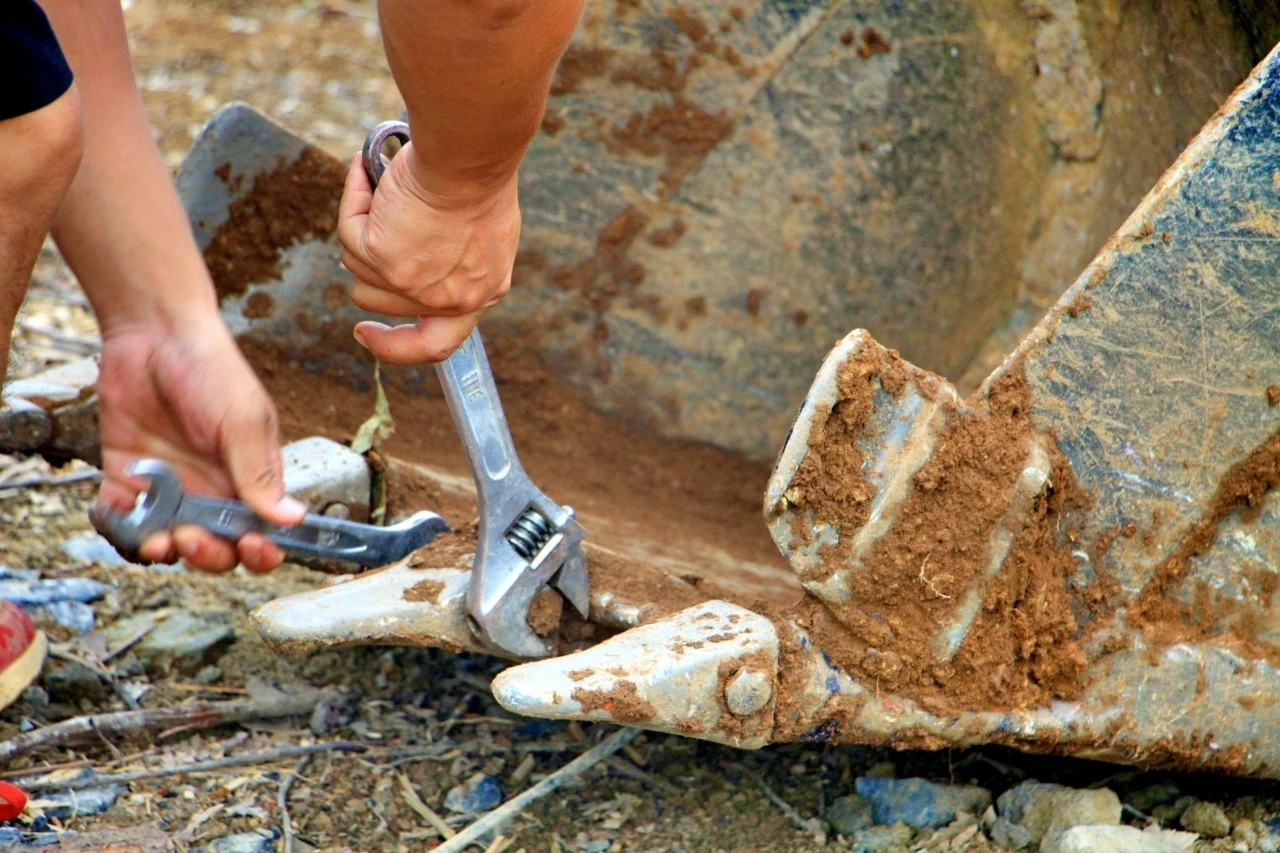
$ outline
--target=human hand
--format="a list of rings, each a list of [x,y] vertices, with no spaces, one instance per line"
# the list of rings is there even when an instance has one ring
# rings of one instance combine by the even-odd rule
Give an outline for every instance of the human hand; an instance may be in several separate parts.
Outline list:
[[[158,319],[105,330],[98,385],[100,406],[99,425],[105,478],[98,497],[98,506],[128,510],[141,488],[123,473],[126,465],[141,457],[155,457],[174,465],[185,490],[240,498],[267,521],[283,525],[300,523],[306,508],[284,494],[276,409],[220,319],[215,314],[168,325]],[[189,525],[150,536],[139,549],[142,559],[168,563],[180,558],[194,568],[215,572],[228,571],[240,563],[253,572],[268,572],[283,561],[281,549],[259,534],[248,534],[236,544],[216,537],[201,528]]]
[[[367,320],[355,326],[357,340],[384,362],[406,364],[443,361],[466,339],[484,311],[498,302],[509,291],[520,228],[516,175],[483,190],[428,188],[412,166],[414,155],[411,141],[392,159],[374,192],[358,154],[348,173],[339,210],[338,237],[344,248],[342,263],[356,278],[351,295],[354,303],[364,310],[397,317],[417,317],[417,323],[392,327]]]

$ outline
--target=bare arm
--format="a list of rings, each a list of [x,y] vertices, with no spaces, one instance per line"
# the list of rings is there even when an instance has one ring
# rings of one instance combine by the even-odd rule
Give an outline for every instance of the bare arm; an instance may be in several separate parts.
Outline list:
[[[293,502],[284,500],[275,410],[220,319],[213,287],[166,168],[152,139],[133,75],[119,0],[41,0],[76,77],[82,100],[85,145],[81,165],[54,224],[54,237],[92,302],[104,334],[99,386],[101,436],[106,477],[100,501],[128,505],[136,491],[122,474],[125,464],[140,456],[157,456],[175,464],[189,487],[221,494],[240,494],[255,510],[280,524],[297,522],[303,511]],[[260,537],[246,537],[238,548],[190,528],[145,544],[143,551],[151,560],[181,556],[202,568],[231,569],[239,557],[249,568],[268,569],[280,561],[278,549]]]
[[[428,192],[461,201],[491,193],[511,177],[541,121],[555,65],[574,30],[581,8],[581,0],[381,0],[379,7],[387,56],[394,77],[406,103],[415,143],[414,173]]]
[[[575,27],[582,0],[380,0],[379,9],[388,61],[407,106],[413,141],[393,160],[374,195],[358,162],[352,162],[339,215],[339,237],[346,250],[342,261],[356,277],[352,298],[363,309],[394,316],[417,317],[417,324],[392,328],[376,323],[359,324],[356,338],[384,360],[399,363],[443,360],[461,343],[485,311],[508,291],[521,228],[515,172],[540,122],[555,66]]]

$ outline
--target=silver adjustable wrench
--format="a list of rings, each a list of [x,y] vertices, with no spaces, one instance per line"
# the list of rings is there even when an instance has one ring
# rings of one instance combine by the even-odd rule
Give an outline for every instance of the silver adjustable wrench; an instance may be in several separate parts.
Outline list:
[[[450,357],[435,367],[476,483],[479,508],[478,540],[467,601],[470,626],[482,641],[510,655],[522,658],[545,657],[551,653],[550,645],[529,626],[526,618],[534,597],[546,584],[555,588],[584,619],[589,609],[589,583],[581,546],[585,533],[570,507],[554,503],[533,484],[517,458],[482,341],[477,328]],[[366,138],[362,153],[363,165],[375,189],[385,169],[381,151],[387,140],[394,137],[405,143],[409,141],[409,126],[402,121],[381,122]]]
[[[307,514],[299,525],[281,526],[264,521],[242,502],[183,492],[174,469],[158,459],[141,459],[130,464],[125,473],[151,481],[130,511],[95,510],[91,517],[96,528],[125,556],[137,558],[138,548],[151,534],[189,524],[198,526],[215,535],[233,541],[249,533],[258,532],[293,556],[310,556],[368,566],[382,566],[401,559],[450,529],[442,516],[424,510],[395,525],[384,527]]]

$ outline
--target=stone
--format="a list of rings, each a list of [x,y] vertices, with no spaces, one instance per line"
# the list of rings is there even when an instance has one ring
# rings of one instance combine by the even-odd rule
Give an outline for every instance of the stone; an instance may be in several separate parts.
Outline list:
[[[76,635],[82,635],[91,631],[94,627],[96,616],[94,609],[90,605],[74,600],[64,600],[50,603],[34,608],[33,615],[37,617],[47,619],[70,630]]]
[[[86,603],[99,599],[112,589],[109,585],[89,579],[72,577],[47,580],[34,580],[14,578],[0,580],[0,599],[9,601],[23,608],[34,607],[54,602],[72,600]]]
[[[1132,808],[1144,814],[1149,814],[1155,807],[1175,802],[1181,793],[1177,785],[1171,782],[1161,782],[1129,793],[1125,798],[1125,803]]]
[[[1187,830],[1211,838],[1219,838],[1226,837],[1231,831],[1231,822],[1221,807],[1214,803],[1200,800],[1196,800],[1188,805],[1180,819],[1180,825]]]
[[[852,837],[856,832],[872,825],[873,821],[871,802],[856,794],[836,798],[826,810],[826,818],[835,832],[847,838]]]
[[[897,853],[897,851],[906,851],[914,836],[913,830],[904,824],[898,823],[890,826],[873,826],[856,832],[851,840],[851,853]]]
[[[313,436],[285,445],[281,451],[284,484],[287,493],[304,504],[310,512],[362,522],[368,521],[372,487],[371,475],[367,460],[347,446],[323,437]],[[341,514],[332,511],[341,506],[345,512]]]
[[[118,787],[94,788],[47,794],[28,803],[28,810],[40,810],[46,818],[53,818],[64,820],[96,814],[106,810],[114,804],[120,792]]]
[[[874,823],[884,825],[902,823],[915,828],[936,829],[952,822],[960,811],[980,814],[991,804],[991,793],[982,787],[944,785],[917,778],[858,777],[855,782],[856,791],[871,804]]]
[[[1011,823],[1020,825],[1029,832],[1030,846],[1038,845],[1048,832],[1080,825],[1119,825],[1122,807],[1118,796],[1108,788],[1076,789],[1065,786],[1029,780],[1001,794],[997,801],[998,816]]]
[[[173,664],[185,671],[194,672],[210,662],[235,636],[225,614],[197,613],[175,608],[165,618],[158,620],[156,614],[144,612],[135,614],[111,625],[107,630],[108,646],[113,648],[131,639],[150,625],[155,625],[133,647],[133,652],[152,671],[163,670]]]
[[[37,450],[45,445],[52,436],[53,420],[43,408],[23,399],[14,397],[7,397],[0,401],[0,451],[7,453],[27,453]]]
[[[96,702],[104,700],[107,695],[107,690],[98,674],[88,667],[72,662],[66,662],[59,666],[46,668],[41,679],[41,683],[53,702],[77,703],[83,698]]]
[[[192,853],[273,853],[276,849],[276,841],[279,836],[274,830],[257,830],[257,831],[226,836],[217,839],[204,846],[195,849]]]
[[[502,802],[502,794],[496,778],[485,774],[475,774],[465,782],[452,788],[446,795],[445,806],[449,811],[462,814],[484,812],[494,808]]]
[[[73,559],[94,563],[105,566],[118,566],[128,563],[105,538],[95,532],[83,532],[74,535],[65,540],[60,547],[63,554]]]
[[[997,817],[991,825],[990,834],[992,841],[1001,846],[1010,850],[1018,851],[1030,848],[1034,842],[1031,831],[1025,827],[1002,817]]]
[[[1195,835],[1157,829],[1144,831],[1132,826],[1104,825],[1077,825],[1051,834],[1040,848],[1041,853],[1186,853],[1195,842]]]

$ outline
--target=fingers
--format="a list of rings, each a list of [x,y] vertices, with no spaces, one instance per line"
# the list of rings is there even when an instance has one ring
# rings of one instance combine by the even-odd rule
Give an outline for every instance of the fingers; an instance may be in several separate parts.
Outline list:
[[[237,543],[236,550],[240,562],[248,571],[261,574],[269,572],[277,567],[283,562],[284,554],[280,548],[260,534],[247,534]]]
[[[386,364],[417,364],[443,361],[459,347],[476,325],[482,312],[478,312],[456,317],[420,317],[417,323],[391,327],[380,323],[364,322],[357,325],[354,333],[357,340]]]
[[[189,525],[184,525],[177,528],[172,532],[173,548],[179,558],[190,567],[202,571],[216,573],[226,572],[235,568],[239,562],[235,546],[228,541],[217,538],[200,527]]]
[[[373,190],[363,166],[360,154],[355,154],[345,180],[342,196],[339,204],[337,232],[339,241],[349,253],[359,256],[364,256],[363,243],[373,199]]]
[[[237,494],[257,514],[269,522],[279,525],[293,525],[301,521],[307,510],[302,504],[285,494],[279,446],[279,431],[274,405],[262,394],[231,410],[220,429],[219,442],[224,460]]]

